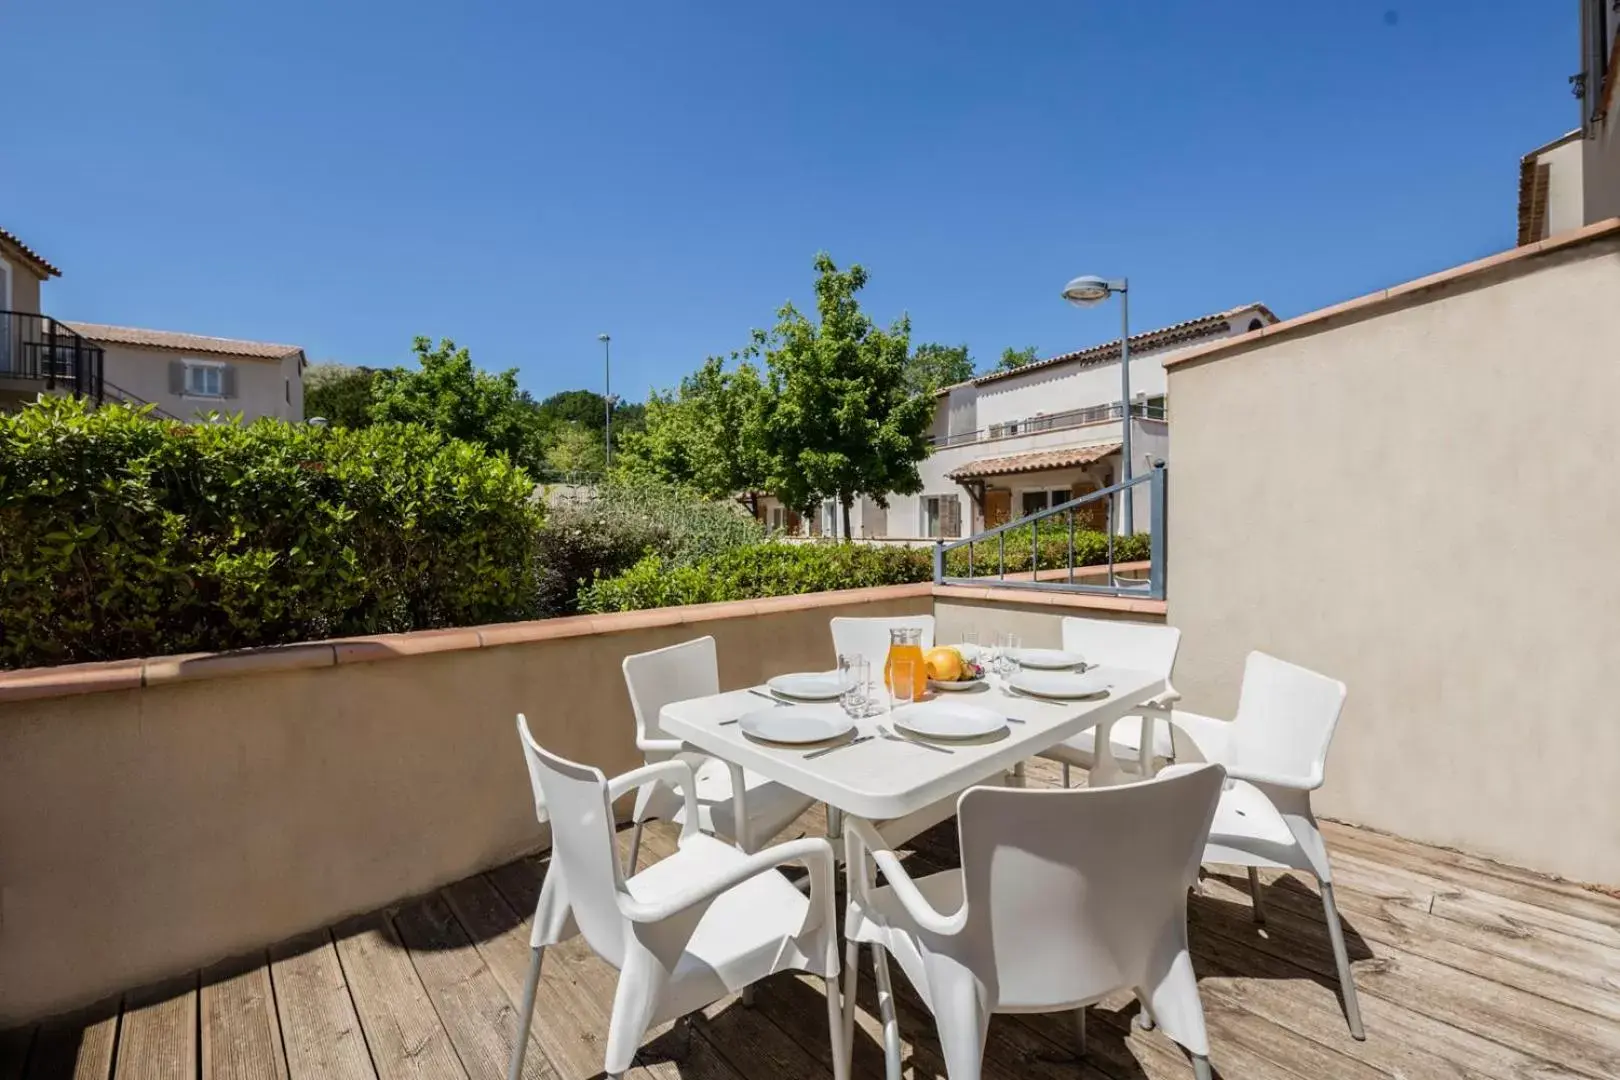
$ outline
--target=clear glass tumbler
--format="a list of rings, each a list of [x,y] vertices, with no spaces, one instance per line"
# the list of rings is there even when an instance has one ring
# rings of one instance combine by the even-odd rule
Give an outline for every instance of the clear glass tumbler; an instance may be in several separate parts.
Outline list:
[[[856,654],[841,654],[838,658],[838,670],[841,689],[840,702],[845,712],[853,718],[859,718],[865,715],[867,707],[870,677],[870,665],[864,656]]]

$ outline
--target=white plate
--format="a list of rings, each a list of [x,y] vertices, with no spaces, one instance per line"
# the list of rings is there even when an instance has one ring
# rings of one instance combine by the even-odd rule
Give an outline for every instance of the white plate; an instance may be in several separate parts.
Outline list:
[[[843,687],[836,673],[823,672],[819,673],[796,673],[777,676],[768,680],[767,685],[771,690],[784,696],[805,700],[831,700],[841,696]]]
[[[953,681],[928,680],[928,686],[936,691],[953,692],[961,692],[975,689],[985,684],[983,677],[978,679]]]
[[[848,717],[806,709],[763,708],[743,715],[739,721],[739,728],[751,737],[778,743],[801,744],[821,742],[843,735],[853,729],[855,725]]]
[[[964,703],[938,701],[910,705],[894,710],[892,718],[896,725],[917,734],[940,739],[964,739],[992,734],[1006,728],[1007,721],[1005,717],[988,709]]]
[[[1041,669],[1069,669],[1084,663],[1083,657],[1076,653],[1053,649],[1019,649],[1012,655],[1022,667]]]
[[[1009,686],[1017,691],[1041,697],[1067,699],[1094,697],[1106,694],[1109,687],[1100,671],[1081,673],[1058,671],[1032,671],[1020,671],[1009,680]]]

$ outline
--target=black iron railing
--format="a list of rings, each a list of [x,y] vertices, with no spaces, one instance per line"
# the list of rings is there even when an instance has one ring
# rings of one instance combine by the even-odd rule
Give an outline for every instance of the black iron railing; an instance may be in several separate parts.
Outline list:
[[[101,402],[104,398],[104,351],[56,319],[41,314],[0,310],[0,378],[39,380],[47,391],[61,390]]]

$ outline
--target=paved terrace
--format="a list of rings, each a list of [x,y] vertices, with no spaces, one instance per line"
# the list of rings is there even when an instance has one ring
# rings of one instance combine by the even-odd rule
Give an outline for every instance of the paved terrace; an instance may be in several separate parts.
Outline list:
[[[1368,1040],[1350,1040],[1335,992],[1334,969],[1312,881],[1294,874],[1265,876],[1266,930],[1255,926],[1243,877],[1212,875],[1190,907],[1191,940],[1219,1076],[1263,1080],[1620,1077],[1620,900],[1521,870],[1348,827],[1327,826]],[[154,990],[134,992],[76,1019],[0,1034],[0,1080],[179,1078],[280,1080],[504,1077],[527,956],[528,922],[547,863],[536,856],[457,883],[429,896],[325,930]],[[645,1043],[633,1075],[639,1080],[822,1080],[832,1075],[818,979],[787,974],[761,984],[753,1008],[733,998],[706,1010],[684,1039],[666,1025]],[[1191,1077],[1190,1064],[1168,1038],[1129,1027],[1135,1004],[1113,997],[1092,1009],[1091,1048],[1083,1064],[1073,1056],[1068,1016],[996,1017],[984,1073],[999,1080],[1128,1080]],[[598,1077],[615,974],[577,940],[548,953],[526,1075],[537,1080]],[[944,1076],[931,1021],[897,971],[908,1076]],[[884,1075],[868,959],[865,955],[855,1076],[875,1080]],[[954,821],[917,838],[907,858],[915,874],[957,864]],[[644,861],[670,851],[674,831],[654,826],[643,844]],[[788,835],[824,830],[814,812],[798,822]],[[1032,783],[1053,783],[1056,769],[1034,761]]]

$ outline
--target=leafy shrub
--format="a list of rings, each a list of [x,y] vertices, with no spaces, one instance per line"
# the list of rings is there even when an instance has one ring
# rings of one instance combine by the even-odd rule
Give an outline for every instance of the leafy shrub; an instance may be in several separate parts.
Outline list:
[[[651,553],[618,576],[601,578],[580,591],[579,610],[599,613],[929,581],[933,574],[933,549],[889,547],[854,543],[789,543],[773,541],[736,548],[697,562],[678,565]],[[1108,561],[1108,536],[1100,532],[1076,531],[1075,539],[1076,565],[1095,565]],[[1030,531],[1027,527],[1006,533],[1006,571],[1028,571],[1031,562]],[[1060,535],[1041,530],[1041,568],[1067,566],[1067,528]],[[1147,536],[1116,537],[1115,561],[1122,562],[1146,558]],[[981,575],[995,570],[995,542],[976,545],[973,569]],[[953,576],[967,576],[967,550],[960,549],[949,554],[946,571]]]
[[[539,610],[548,617],[576,613],[579,590],[595,580],[614,577],[649,555],[661,566],[683,567],[762,540],[763,529],[735,503],[704,500],[680,488],[645,480],[614,480],[596,489],[585,500],[563,504],[552,511],[539,536],[540,560]]]
[[[163,423],[117,404],[90,412],[79,402],[52,398],[0,419],[0,667],[110,659],[527,618],[536,615],[536,532],[541,520],[527,477],[504,458],[413,425],[383,424],[355,431],[262,420],[251,423]]]

